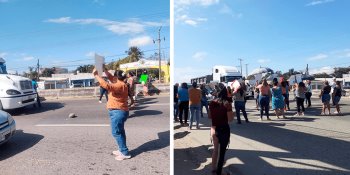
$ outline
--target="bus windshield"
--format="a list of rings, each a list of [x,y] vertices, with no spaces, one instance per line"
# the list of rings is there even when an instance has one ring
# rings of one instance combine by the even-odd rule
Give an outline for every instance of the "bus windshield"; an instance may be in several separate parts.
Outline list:
[[[0,74],[7,74],[6,67],[6,65],[5,64],[1,64],[0,62]]]

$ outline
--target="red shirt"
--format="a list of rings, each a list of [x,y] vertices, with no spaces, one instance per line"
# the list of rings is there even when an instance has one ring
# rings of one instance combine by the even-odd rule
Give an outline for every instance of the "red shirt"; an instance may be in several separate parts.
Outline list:
[[[227,112],[233,111],[232,110],[232,104],[230,103],[222,103],[215,100],[214,100],[210,102],[209,106],[212,123],[212,126],[220,126],[227,125],[228,123],[228,119]]]

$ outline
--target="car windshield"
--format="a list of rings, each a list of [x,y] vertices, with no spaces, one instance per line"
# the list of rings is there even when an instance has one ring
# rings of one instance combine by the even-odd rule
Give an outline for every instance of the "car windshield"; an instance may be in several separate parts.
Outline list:
[[[7,74],[6,68],[5,64],[1,64],[0,62],[0,74]]]

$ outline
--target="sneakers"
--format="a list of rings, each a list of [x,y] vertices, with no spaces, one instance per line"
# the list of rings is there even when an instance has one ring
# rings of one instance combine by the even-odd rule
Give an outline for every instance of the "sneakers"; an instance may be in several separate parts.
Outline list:
[[[122,154],[118,149],[117,151],[113,151],[112,154],[117,156],[122,155]]]
[[[271,119],[269,118],[266,119],[269,121],[271,121]]]
[[[293,116],[300,116],[299,113],[297,113]]]
[[[127,159],[130,159],[131,157],[131,155],[123,155],[121,152],[120,155],[118,155],[114,158],[119,161]]]
[[[99,102],[100,103],[102,103],[101,99]]]

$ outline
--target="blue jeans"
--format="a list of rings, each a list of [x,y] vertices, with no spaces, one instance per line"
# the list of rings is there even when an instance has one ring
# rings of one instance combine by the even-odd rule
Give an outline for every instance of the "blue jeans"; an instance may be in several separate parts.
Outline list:
[[[197,128],[199,126],[199,122],[200,110],[201,104],[197,104],[199,105],[190,105],[190,122],[189,127],[192,128],[192,125],[194,117],[196,117],[196,124]]]
[[[240,111],[242,111],[244,117],[247,123],[248,121],[247,114],[245,108],[245,102],[243,101],[235,101],[234,104],[236,110],[237,122],[240,123],[241,123]]]
[[[174,120],[177,120],[178,113],[179,111],[178,102],[174,102]]]
[[[109,110],[110,119],[111,123],[111,128],[113,137],[115,138],[116,142],[119,147],[119,151],[124,155],[129,155],[129,151],[126,145],[126,137],[125,133],[124,124],[128,117],[129,113],[129,111],[117,110]]]

